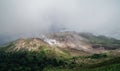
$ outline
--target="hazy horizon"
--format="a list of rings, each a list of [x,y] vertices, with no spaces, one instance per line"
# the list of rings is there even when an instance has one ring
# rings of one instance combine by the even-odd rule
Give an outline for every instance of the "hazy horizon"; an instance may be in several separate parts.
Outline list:
[[[60,31],[63,29],[66,29],[70,31],[85,32],[89,32],[95,34],[104,35],[120,39],[120,0],[0,0],[0,40],[4,38],[3,37],[12,39],[20,37],[33,36],[37,36],[41,33],[53,32]]]

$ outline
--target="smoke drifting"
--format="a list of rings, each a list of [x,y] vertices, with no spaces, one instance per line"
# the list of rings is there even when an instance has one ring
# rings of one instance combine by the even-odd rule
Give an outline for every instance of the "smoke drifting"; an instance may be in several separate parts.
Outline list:
[[[120,1],[118,0],[0,0],[0,38],[4,36],[8,37],[13,36],[10,38],[37,36],[41,33],[54,32],[59,31],[64,28],[69,28],[70,31],[85,32],[90,32],[96,34],[101,34],[118,38],[120,38],[119,36],[120,32],[119,33],[120,27]]]

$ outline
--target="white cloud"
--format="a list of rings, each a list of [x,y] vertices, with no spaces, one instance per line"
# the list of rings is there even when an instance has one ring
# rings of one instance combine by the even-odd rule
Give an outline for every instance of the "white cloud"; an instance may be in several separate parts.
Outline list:
[[[99,34],[103,34],[110,35],[115,32],[120,33],[119,31],[120,25],[120,1],[118,0],[1,0],[0,3],[0,34],[3,35],[17,35],[22,34],[20,35],[26,34],[30,34],[47,32],[51,31],[50,29],[52,24],[58,24],[57,27],[61,27],[63,26],[70,29],[73,30],[81,32],[90,32]],[[60,26],[61,24],[62,26]],[[113,34],[112,36],[114,36]]]

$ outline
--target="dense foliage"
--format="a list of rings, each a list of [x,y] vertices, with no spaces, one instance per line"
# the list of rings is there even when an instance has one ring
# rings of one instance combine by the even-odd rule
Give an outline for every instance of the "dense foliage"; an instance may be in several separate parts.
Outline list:
[[[57,59],[54,57],[50,57],[43,51],[38,52],[40,53],[32,52],[6,52],[8,53],[4,52],[0,52],[0,71],[42,71],[44,67],[51,66],[55,66],[53,67],[59,66],[64,64],[65,63],[61,60]]]
[[[120,59],[119,57],[104,61],[100,63],[90,65],[90,64],[87,65],[83,63],[81,65],[81,62],[76,62],[82,59],[83,58],[84,61],[88,59],[88,60],[91,59],[98,59],[108,57],[104,54],[94,54],[90,56],[85,57],[75,57],[67,59],[61,58],[60,56],[60,58],[55,55],[54,52],[50,51],[47,51],[47,52],[43,50],[39,51],[41,52],[32,52],[24,51],[12,52],[8,52],[0,51],[0,71],[57,71],[55,70],[60,71],[71,71],[69,70],[74,71],[102,71],[100,70],[105,71],[119,71],[120,69],[119,70],[120,65],[119,62],[120,64]],[[113,64],[115,65],[110,65]]]
[[[50,68],[45,68],[44,71],[120,71],[120,64],[112,64],[114,65],[110,65],[102,67],[95,68],[89,69],[84,69],[86,68],[82,69],[68,69],[60,68],[56,68],[54,67],[52,68],[48,67]]]

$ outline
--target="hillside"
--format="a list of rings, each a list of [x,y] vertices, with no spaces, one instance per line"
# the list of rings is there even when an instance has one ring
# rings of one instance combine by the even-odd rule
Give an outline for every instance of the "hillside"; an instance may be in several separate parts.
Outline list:
[[[120,48],[120,40],[114,38],[108,37],[101,35],[96,36],[90,33],[80,33],[79,35],[89,40],[90,44],[91,43],[93,48],[94,48],[104,47],[104,49],[111,50],[117,49]]]
[[[117,39],[104,36],[96,36],[92,34],[88,33],[84,33],[70,32],[55,32],[57,33],[52,33],[44,34],[38,38],[25,38],[27,39],[21,38],[17,40],[7,44],[5,47],[9,46],[9,49],[15,50],[17,51],[21,49],[27,50],[29,51],[34,50],[32,51],[38,50],[40,46],[51,47],[57,47],[65,50],[70,49],[72,49],[78,51],[83,51],[87,52],[92,53],[93,50],[97,48],[99,48],[106,50],[112,50],[119,49],[120,47],[120,40],[117,40]],[[99,51],[101,49],[97,50]]]
[[[92,34],[86,33],[68,32],[57,32],[55,33],[49,33],[42,35],[41,34],[39,38],[21,38],[12,42],[5,44],[4,45],[0,47],[0,71],[9,71],[7,70],[16,71],[22,71],[20,70],[27,71],[37,71],[35,70],[41,71],[45,70],[46,71],[56,71],[56,69],[60,71],[66,71],[71,69],[73,71],[78,71],[82,69],[82,71],[89,71],[87,70],[95,71],[106,70],[107,71],[112,70],[110,71],[119,70],[118,68],[120,65],[120,60],[119,62],[120,56],[120,40],[103,36],[96,36]]]

